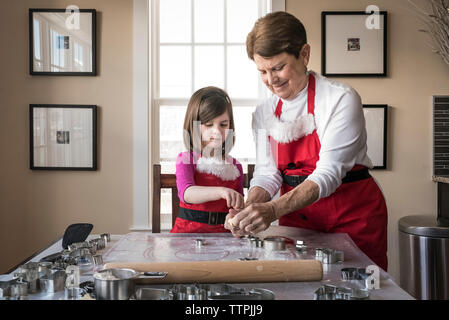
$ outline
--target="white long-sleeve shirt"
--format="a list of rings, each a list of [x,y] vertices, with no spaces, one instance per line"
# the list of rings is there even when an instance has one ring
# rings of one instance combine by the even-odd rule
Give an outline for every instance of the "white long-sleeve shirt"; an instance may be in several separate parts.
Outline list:
[[[326,197],[333,193],[338,187],[348,171],[356,164],[372,168],[372,163],[367,154],[367,147],[366,142],[367,138],[364,115],[360,96],[354,89],[347,85],[327,78],[313,72],[316,80],[315,107],[314,111],[316,128],[321,147],[315,171],[307,179],[316,183],[319,187],[319,199]],[[267,137],[268,133],[267,119],[272,117],[279,99],[275,94],[258,105],[253,115],[252,124],[253,133],[256,145],[257,159],[254,174],[250,184],[250,189],[255,186],[261,187],[270,193],[272,198],[282,186],[282,176],[275,164]],[[308,113],[307,102],[308,84],[292,101],[283,100],[282,112],[280,120],[284,122],[293,121]]]

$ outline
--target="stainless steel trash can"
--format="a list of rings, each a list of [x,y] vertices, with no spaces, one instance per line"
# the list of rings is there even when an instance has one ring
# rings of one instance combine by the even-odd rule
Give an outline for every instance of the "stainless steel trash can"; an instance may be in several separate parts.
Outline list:
[[[449,228],[438,226],[436,217],[430,216],[407,216],[399,219],[399,245],[400,267],[400,284],[402,288],[417,299],[429,300],[432,299],[449,299]]]

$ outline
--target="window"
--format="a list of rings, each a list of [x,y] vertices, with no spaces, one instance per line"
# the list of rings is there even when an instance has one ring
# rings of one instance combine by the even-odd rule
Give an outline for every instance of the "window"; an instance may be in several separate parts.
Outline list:
[[[247,163],[255,163],[255,149],[251,127],[252,114],[256,106],[269,93],[261,81],[254,64],[246,55],[246,37],[257,19],[270,11],[271,1],[263,0],[161,0],[154,6],[158,23],[150,35],[154,38],[151,55],[152,68],[157,74],[154,78],[152,91],[154,99],[151,104],[154,109],[153,128],[152,134],[158,142],[153,148],[153,160],[160,162],[163,173],[174,173],[176,156],[185,149],[182,141],[184,116],[190,96],[197,90],[205,86],[214,85],[227,91],[233,103],[235,126],[236,142],[231,154],[241,162],[245,172]],[[169,229],[171,225],[171,208],[170,191],[162,191],[162,197],[162,229]]]
[[[64,49],[66,36],[65,37],[52,28],[50,28],[51,40],[51,71],[64,71],[66,58]]]
[[[34,62],[35,66],[39,68],[40,67],[42,66],[41,49],[40,51],[41,43],[41,30],[40,26],[41,24],[39,20],[35,19],[33,20],[34,26],[34,48],[35,46]]]

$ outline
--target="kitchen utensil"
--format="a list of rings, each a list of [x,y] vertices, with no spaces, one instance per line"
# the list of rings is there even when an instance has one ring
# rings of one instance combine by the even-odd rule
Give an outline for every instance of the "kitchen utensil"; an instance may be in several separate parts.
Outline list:
[[[151,283],[241,283],[262,282],[307,281],[320,281],[323,276],[323,272],[322,263],[317,260],[306,260],[297,259],[293,260],[268,260],[246,261],[196,261],[174,262],[115,262],[107,263],[104,267],[105,269],[118,268],[129,268],[141,271],[154,271],[163,270],[168,272],[167,277],[160,279],[152,279]],[[138,283],[144,283],[146,279],[138,279]]]
[[[113,269],[108,269],[99,271],[94,274],[95,295],[98,300],[128,300],[135,291],[135,279],[162,279],[166,277],[167,273],[165,272],[139,272],[131,269],[123,268],[115,268]]]
[[[170,290],[166,289],[154,288],[138,288],[135,293],[135,294],[130,297],[130,300],[174,300],[173,294]]]
[[[48,293],[52,293],[60,291],[63,291],[65,287],[65,283],[67,275],[65,271],[66,270],[51,270],[51,274],[45,277],[40,278],[39,280],[40,290],[45,292]]]
[[[344,261],[344,252],[342,251],[336,250],[329,248],[316,248],[315,253],[315,255],[316,259],[322,261],[323,264],[331,264],[340,263]]]
[[[101,234],[100,237],[104,239],[105,245],[106,245],[111,241],[110,234],[108,233],[103,233],[105,234]]]
[[[63,249],[67,249],[69,245],[73,243],[82,242],[86,240],[90,233],[93,228],[93,224],[83,223],[76,223],[78,224],[73,224],[67,227],[64,233],[62,244]]]
[[[268,237],[263,239],[263,246],[265,250],[270,251],[280,251],[285,250],[286,246],[285,239],[280,237]]]
[[[370,295],[369,290],[365,289],[352,288],[333,285],[324,285],[317,289],[314,294],[314,300],[364,300],[368,299]]]
[[[79,287],[68,287],[70,288],[65,288],[65,299],[68,300],[77,300],[83,297],[86,292],[85,291],[85,290]]]
[[[89,235],[93,227],[93,224],[82,223],[73,224],[68,226],[65,231],[63,236],[62,243],[62,249],[68,249],[68,246],[74,243],[77,243],[85,241]],[[61,258],[62,252],[58,252],[47,256],[42,258],[40,261],[54,262]]]
[[[269,290],[265,289],[253,288],[255,289],[252,289],[247,292],[244,291],[240,293],[233,293],[221,295],[210,295],[207,300],[274,300],[275,296],[273,292]]]

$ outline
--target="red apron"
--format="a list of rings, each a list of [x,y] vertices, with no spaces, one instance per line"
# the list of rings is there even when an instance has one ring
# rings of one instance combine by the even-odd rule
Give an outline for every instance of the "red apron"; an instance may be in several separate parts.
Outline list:
[[[223,224],[213,225],[188,220],[177,217],[174,225],[170,233],[219,233],[230,232],[229,230],[225,229]],[[203,173],[195,170],[194,178],[197,186],[217,186],[229,188],[240,192],[241,186],[241,178],[239,175],[235,180],[225,181],[215,175],[207,173]],[[211,201],[199,204],[188,204],[180,201],[180,207],[201,211],[212,212],[221,212],[228,213],[230,208],[227,207],[227,203],[225,199],[218,199],[220,200]],[[234,166],[236,162],[234,158]]]
[[[380,267],[387,271],[387,210],[385,200],[381,191],[372,177],[362,180],[341,184],[334,193],[300,210],[285,215],[279,219],[279,225],[298,227],[324,232],[337,233],[347,233],[361,250]],[[321,146],[316,130],[312,133],[289,143],[279,143],[269,136],[271,148],[278,168],[283,175],[297,175],[302,176],[309,175],[315,170]],[[315,101],[315,77],[310,73],[308,89],[308,113],[314,115]],[[282,195],[295,188],[283,182],[280,193]],[[280,119],[282,111],[282,100],[279,100],[275,113],[276,117]],[[351,171],[359,170],[366,167],[356,164]]]

